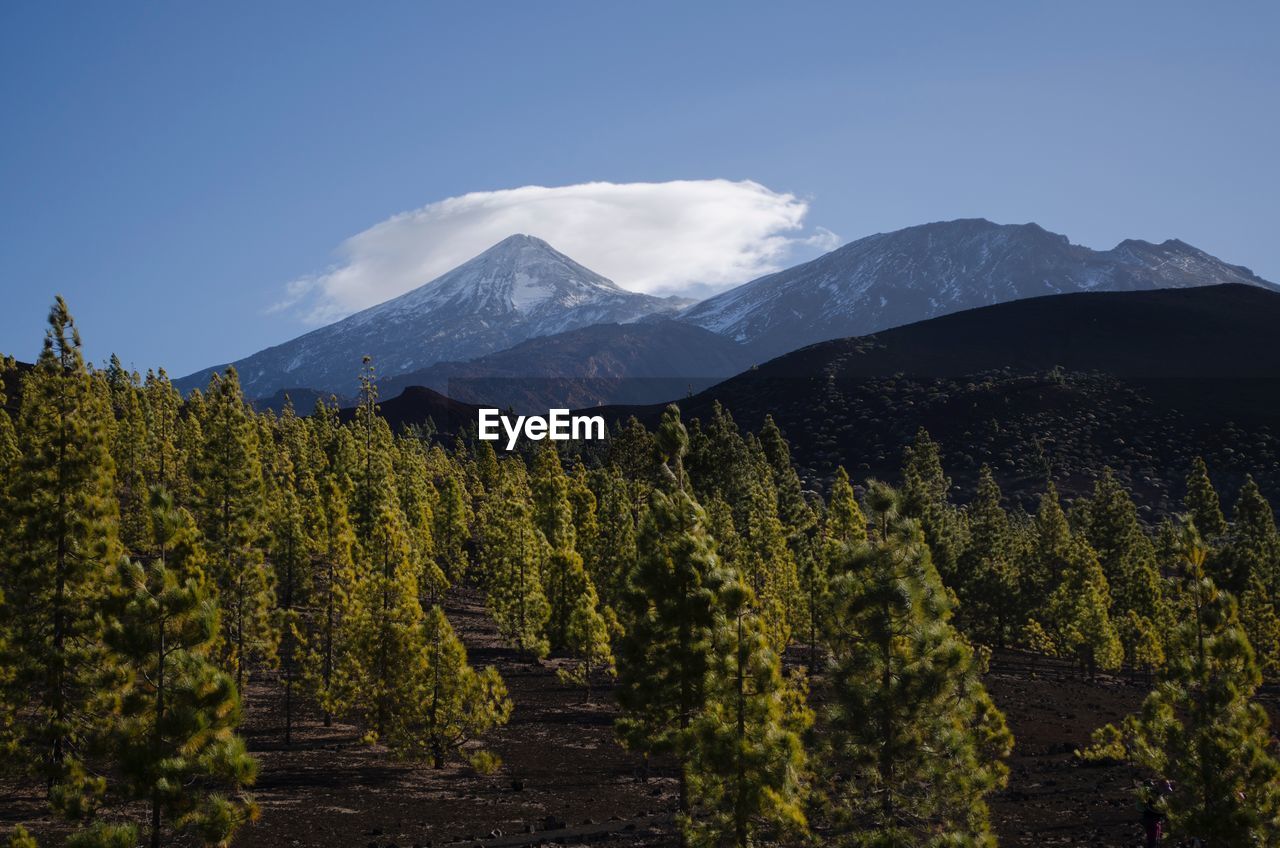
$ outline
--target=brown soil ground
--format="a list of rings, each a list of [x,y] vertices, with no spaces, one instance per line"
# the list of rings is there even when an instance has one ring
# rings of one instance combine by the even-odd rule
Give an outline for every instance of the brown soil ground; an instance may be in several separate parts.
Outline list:
[[[257,680],[247,689],[245,734],[261,765],[255,792],[262,818],[239,834],[235,848],[390,848],[559,844],[671,845],[676,784],[672,770],[658,763],[642,781],[639,760],[619,747],[611,728],[617,712],[607,691],[586,704],[583,691],[558,681],[553,662],[534,664],[499,646],[496,633],[476,595],[462,591],[449,606],[450,619],[468,646],[473,665],[496,665],[506,681],[516,708],[510,721],[485,741],[504,761],[499,773],[486,777],[459,763],[441,770],[391,759],[383,748],[364,744],[356,727],[339,724],[326,728],[316,713],[301,715],[290,746],[283,745],[283,700],[273,680]],[[986,681],[1017,739],[1008,787],[992,800],[992,815],[1003,846],[1085,845],[1140,846],[1141,832],[1131,790],[1138,774],[1126,766],[1085,767],[1071,755],[1100,724],[1117,721],[1140,705],[1146,687],[1121,680],[1084,681],[1063,665],[1041,660],[1033,667],[1025,655],[1000,654]],[[49,833],[49,822],[39,819],[39,788],[0,783],[0,834],[23,820],[36,832]]]

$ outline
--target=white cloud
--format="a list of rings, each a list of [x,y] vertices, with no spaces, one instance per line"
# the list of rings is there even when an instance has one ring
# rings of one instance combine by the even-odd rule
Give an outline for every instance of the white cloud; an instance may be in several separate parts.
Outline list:
[[[689,180],[658,183],[589,183],[559,187],[531,186],[451,197],[392,217],[346,240],[337,251],[341,261],[325,272],[288,283],[283,300],[272,310],[299,308],[313,324],[330,321],[416,288],[517,232],[540,237],[557,249],[629,290],[661,294],[693,292],[703,295],[781,268],[796,249],[831,249],[839,240],[822,227],[807,233],[802,229],[809,203],[791,194],[775,192],[753,181]]]

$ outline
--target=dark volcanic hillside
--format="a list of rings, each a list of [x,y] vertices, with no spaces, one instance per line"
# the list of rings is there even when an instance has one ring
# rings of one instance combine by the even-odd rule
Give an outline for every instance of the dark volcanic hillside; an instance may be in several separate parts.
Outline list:
[[[394,397],[378,402],[379,413],[389,424],[392,429],[399,432],[408,427],[430,425],[434,432],[446,439],[469,427],[474,428],[478,418],[476,406],[453,400],[425,387],[413,386],[406,389]],[[339,412],[339,418],[345,422],[355,417],[356,407],[343,407]]]
[[[1107,252],[1091,250],[1034,224],[1000,225],[980,218],[925,224],[859,239],[810,262],[760,278],[688,308],[680,318],[752,345],[765,355],[775,356],[817,341],[872,333],[950,313],[1025,298],[1073,292],[1146,290],[1237,283],[1270,286],[1246,268],[1229,264],[1175,239],[1158,244],[1128,239]]]
[[[753,354],[747,347],[695,326],[668,320],[652,320],[628,324],[601,324],[525,341],[507,350],[465,362],[447,362],[381,381],[383,395],[391,398],[410,386],[425,386],[460,401],[530,411],[559,407],[587,407],[605,403],[651,403],[700,391],[751,366]]]
[[[843,463],[855,477],[896,475],[902,448],[922,425],[942,442],[951,475],[968,489],[982,463],[990,463],[1009,492],[1030,496],[1051,475],[1069,495],[1084,492],[1101,466],[1111,464],[1154,509],[1174,508],[1190,458],[1202,452],[1232,498],[1245,473],[1253,473],[1273,500],[1280,495],[1280,477],[1276,465],[1280,417],[1280,348],[1273,343],[1274,328],[1280,325],[1280,294],[1247,285],[1145,292],[1073,294],[1014,302],[952,315],[864,337],[822,343],[791,353],[729,380],[680,403],[687,417],[706,417],[719,400],[743,426],[754,429],[771,412],[792,442],[797,460],[815,479]],[[610,416],[655,419],[659,408],[610,408]]]

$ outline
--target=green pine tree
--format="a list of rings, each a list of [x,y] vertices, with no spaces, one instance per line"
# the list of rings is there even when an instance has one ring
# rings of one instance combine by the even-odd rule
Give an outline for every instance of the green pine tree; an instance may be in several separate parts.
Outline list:
[[[1265,679],[1272,680],[1280,675],[1280,616],[1277,612],[1275,598],[1259,578],[1255,576],[1241,598],[1240,618],[1250,643],[1254,648],[1259,669]]]
[[[569,499],[574,530],[575,548],[581,557],[589,575],[597,569],[595,564],[600,558],[600,530],[598,516],[598,501],[590,486],[587,473],[580,460],[576,460],[567,478]]]
[[[244,399],[235,369],[228,368],[225,376],[213,375],[205,401],[201,426],[203,444],[196,468],[196,515],[207,542],[210,558],[210,569],[223,611],[221,649],[225,668],[233,675],[238,691],[244,692],[245,669],[255,662],[267,663],[275,659],[277,635],[269,617],[274,598],[271,576],[264,561],[262,547],[264,540],[263,482],[258,433],[254,418]]]
[[[1050,597],[1061,576],[1061,570],[1069,558],[1072,546],[1071,530],[1065,513],[1062,508],[1056,487],[1051,482],[1040,497],[1038,508],[1033,520],[1030,544],[1019,573],[1020,581],[1019,591],[1022,601],[1022,607],[1031,618],[1043,618]]]
[[[1280,839],[1280,763],[1274,755],[1267,713],[1254,697],[1262,680],[1255,658],[1240,622],[1234,598],[1216,586],[1203,572],[1207,549],[1192,526],[1187,529],[1184,542],[1185,606],[1179,617],[1181,622],[1169,646],[1169,661],[1132,725],[1134,740],[1131,751],[1139,764],[1158,776],[1172,781],[1173,792],[1166,800],[1171,832],[1185,838],[1197,837],[1205,844],[1227,848],[1276,844]]]
[[[835,823],[843,844],[874,846],[994,845],[985,797],[1005,784],[1007,770],[1003,762],[1014,741],[980,680],[980,665],[969,645],[950,623],[951,601],[934,567],[919,523],[891,516],[896,507],[888,497],[878,497],[882,537],[857,551],[837,583],[829,716],[830,799],[836,812]]]
[[[867,541],[867,521],[857,501],[848,475],[843,467],[837,467],[835,480],[832,486],[830,500],[826,513],[825,534],[828,539],[840,546],[857,546]]]
[[[362,563],[365,575],[357,587],[360,597],[351,610],[351,649],[342,654],[341,679],[331,685],[344,711],[353,714],[371,728],[372,738],[382,738],[401,721],[417,696],[415,670],[423,650],[421,624],[424,613],[420,606],[416,574],[401,514],[390,505],[384,505],[363,548],[366,562]]]
[[[0,412],[4,413],[0,417],[0,481],[7,481],[14,472],[20,455],[14,422],[7,408],[8,397],[6,393],[9,388],[16,388],[17,375],[13,368],[13,360],[0,355]],[[3,496],[4,482],[0,482],[0,497]],[[6,379],[10,385],[6,386]]]
[[[434,533],[434,502],[436,494],[429,482],[429,469],[426,452],[418,439],[400,439],[396,441],[395,459],[396,479],[401,509],[405,515],[412,557],[417,568],[420,600],[425,610],[438,602],[450,585],[446,574],[436,561]]]
[[[1186,482],[1187,491],[1184,503],[1187,515],[1191,518],[1205,539],[1210,541],[1218,539],[1227,533],[1228,526],[1221,509],[1219,497],[1210,479],[1207,467],[1202,457],[1196,456]]]
[[[281,676],[285,691],[284,710],[284,742],[291,745],[295,710],[295,688],[300,672],[301,653],[300,644],[302,610],[308,606],[311,587],[311,560],[313,544],[302,502],[291,486],[285,485],[271,500],[271,558],[277,599],[275,628],[279,636],[279,657]]]
[[[331,726],[333,713],[340,710],[345,698],[341,669],[346,667],[345,657],[353,650],[354,625],[361,620],[363,596],[354,558],[355,541],[348,514],[346,493],[339,484],[330,478],[324,482],[316,515],[315,538],[315,558],[312,575],[312,607],[304,621],[305,629],[298,648],[303,679],[323,709],[325,726]]]
[[[572,666],[561,671],[560,678],[585,688],[587,702],[591,702],[593,675],[602,674],[612,678],[615,673],[615,663],[612,651],[608,621],[600,611],[597,593],[584,569],[580,567],[571,574],[573,604],[565,631],[565,647],[574,661]]]
[[[685,767],[690,755],[690,727],[706,707],[707,681],[712,662],[719,593],[723,579],[713,540],[706,530],[706,515],[694,498],[682,463],[690,442],[675,405],[665,411],[655,440],[664,458],[661,487],[653,492],[638,535],[638,561],[625,599],[627,631],[619,652],[619,699],[623,713],[618,722],[618,731],[626,747],[645,754],[671,753],[680,765],[679,812],[687,817],[691,810]]]
[[[437,562],[450,582],[455,584],[461,582],[467,573],[470,566],[468,547],[471,540],[470,522],[471,513],[464,485],[456,473],[445,473],[438,484],[439,498],[434,516],[433,535]]]
[[[235,732],[240,716],[238,695],[230,677],[219,669],[214,659],[218,609],[203,573],[204,556],[192,518],[184,511],[175,509],[169,494],[155,489],[149,503],[156,556],[148,565],[122,558],[115,569],[111,596],[106,606],[104,638],[112,653],[108,685],[118,706],[110,735],[110,749],[121,776],[120,785],[126,797],[149,804],[149,845],[158,848],[165,840],[165,828],[194,835],[204,844],[227,845],[236,829],[256,815],[256,806],[241,790],[255,781],[256,764]]]
[[[147,433],[145,408],[137,375],[124,370],[118,358],[113,355],[105,375],[110,392],[113,413],[112,452],[116,473],[116,489],[120,513],[119,536],[125,550],[136,553],[143,550],[147,533],[149,494],[147,476]]]
[[[790,447],[771,415],[767,415],[759,434],[759,443],[768,462],[777,499],[779,517],[791,537],[813,524],[815,520],[813,513],[803,496],[802,485],[791,458]]]
[[[1154,547],[1141,526],[1133,500],[1107,468],[1097,482],[1093,497],[1083,508],[1084,532],[1089,543],[1097,553],[1100,564],[1110,586],[1113,604],[1112,619],[1118,622],[1126,620],[1129,610],[1145,621],[1142,628],[1168,629],[1168,610],[1163,581],[1156,563]],[[1132,665],[1135,661],[1136,644],[1125,639],[1124,646],[1127,661]]]
[[[487,605],[505,642],[521,653],[528,652],[537,657],[545,657],[550,648],[545,633],[550,610],[542,589],[542,569],[549,555],[549,549],[544,536],[533,524],[527,483],[519,466],[504,463],[507,467],[496,482],[491,496],[482,508],[478,522],[481,542],[478,553],[480,568],[485,577]]]
[[[79,334],[63,300],[58,297],[49,315],[49,327],[40,357],[25,380],[17,434],[20,456],[7,482],[6,515],[1,518],[6,566],[0,572],[5,603],[0,609],[0,632],[5,633],[5,654],[0,664],[7,687],[3,700],[21,720],[15,724],[16,742],[27,766],[46,781],[54,807],[71,816],[88,813],[105,785],[83,762],[89,739],[101,722],[98,680],[105,661],[95,614],[104,596],[107,572],[122,553],[117,536],[118,516],[109,428],[110,410],[105,394],[98,391],[82,357]]]
[[[359,400],[355,415],[348,428],[343,470],[351,482],[350,511],[357,539],[362,541],[371,533],[382,512],[394,500],[392,462],[393,438],[389,425],[379,412],[376,373],[371,358],[366,356],[361,370]]]
[[[598,532],[595,558],[586,562],[593,583],[600,594],[602,604],[609,610],[617,610],[621,605],[628,579],[636,564],[636,524],[627,483],[617,468],[612,466],[598,476],[599,485],[597,518]]]
[[[966,630],[981,641],[1003,648],[1021,623],[1018,619],[1020,600],[1018,593],[1020,578],[1017,566],[1019,558],[1010,522],[1001,504],[1002,494],[989,466],[983,465],[980,471],[976,497],[967,510],[969,543],[958,561],[963,580],[959,587],[960,615]]]
[[[422,647],[412,670],[414,697],[397,711],[387,737],[388,744],[400,754],[412,757],[427,754],[434,768],[443,768],[448,757],[468,742],[493,727],[506,724],[512,709],[505,685],[497,671],[491,666],[477,672],[468,664],[466,651],[439,606],[427,610],[420,626],[419,641]]]
[[[1224,563],[1224,589],[1243,594],[1255,575],[1273,592],[1280,590],[1280,536],[1277,532],[1274,512],[1252,476],[1247,476],[1235,506],[1230,536],[1222,556]]]
[[[681,824],[693,844],[715,846],[730,844],[741,848],[758,843],[759,834],[803,831],[807,824],[803,808],[806,759],[801,737],[812,723],[812,715],[804,703],[805,687],[789,683],[782,678],[780,657],[772,650],[750,588],[733,578],[720,589],[723,614],[717,618],[716,653],[711,669],[707,708],[692,722],[690,756],[687,769],[693,811]]]
[[[143,392],[146,433],[145,459],[147,481],[150,487],[158,487],[171,493],[178,503],[190,503],[192,486],[188,466],[183,460],[179,444],[179,434],[183,426],[181,417],[182,399],[180,394],[173,386],[163,368],[156,372],[148,371],[144,383]]]
[[[1123,659],[1123,649],[1118,631],[1111,617],[1112,602],[1108,582],[1095,554],[1083,539],[1075,539],[1066,551],[1060,567],[1061,581],[1048,600],[1045,612],[1045,622],[1054,638],[1058,655],[1074,657],[1086,675],[1092,677],[1097,671],[1118,669]]]
[[[741,517],[735,516],[735,525],[739,530],[742,542],[742,549],[737,567],[741,577],[755,592],[770,640],[776,651],[782,652],[789,643],[793,628],[799,628],[807,617],[802,615],[803,595],[799,570],[793,548],[788,542],[787,529],[779,514],[779,504],[764,451],[753,436],[747,439],[748,458],[753,469],[751,482],[742,492]]]
[[[918,432],[913,443],[905,449],[902,474],[901,509],[903,516],[919,519],[932,559],[946,586],[954,590],[962,584],[964,576],[960,573],[959,558],[967,544],[966,531],[962,517],[949,499],[951,482],[943,471],[940,447],[922,427]]]

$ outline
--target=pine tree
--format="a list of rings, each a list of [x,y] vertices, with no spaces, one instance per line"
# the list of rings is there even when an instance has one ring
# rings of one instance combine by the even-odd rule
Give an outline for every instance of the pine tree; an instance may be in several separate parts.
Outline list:
[[[838,467],[831,491],[830,502],[825,514],[820,547],[801,559],[800,577],[804,592],[807,615],[807,635],[810,673],[816,672],[818,665],[818,646],[826,630],[825,620],[830,608],[830,585],[836,569],[847,560],[849,551],[867,542],[867,523],[855,497],[849,478],[843,467]]]
[[[1202,457],[1196,456],[1186,482],[1187,491],[1184,503],[1187,515],[1191,518],[1205,539],[1211,541],[1219,538],[1227,533],[1228,526],[1221,510],[1219,497],[1211,482],[1207,467]]]
[[[587,562],[590,575],[605,608],[615,610],[621,605],[627,582],[636,562],[636,525],[626,481],[616,467],[611,467],[599,475],[599,485],[597,519],[599,528],[595,559]]]
[[[837,810],[836,825],[846,844],[885,846],[994,845],[985,797],[1005,784],[1007,770],[1002,761],[1012,747],[1012,738],[980,680],[980,667],[970,647],[950,623],[950,599],[930,559],[929,549],[917,522],[892,516],[896,506],[885,496],[880,502],[882,537],[857,551],[837,584],[829,720],[831,800]]]
[[[258,431],[241,392],[235,368],[228,368],[225,376],[213,375],[203,411],[203,444],[195,475],[198,520],[209,546],[210,568],[223,612],[221,646],[224,665],[233,676],[238,690],[243,692],[245,671],[249,664],[274,660],[277,635],[269,620],[273,599],[272,578],[264,563],[261,546],[264,540],[263,487]]]
[[[387,737],[388,744],[400,754],[412,757],[427,753],[434,768],[442,768],[451,753],[459,750],[464,744],[493,727],[506,724],[512,709],[505,685],[492,665],[478,672],[468,665],[466,652],[441,609],[437,606],[427,611],[420,626],[419,641],[423,646],[413,669],[415,696],[397,711]]]
[[[632,415],[624,425],[620,422],[616,425],[609,441],[608,456],[609,463],[617,467],[632,490],[633,504],[638,510],[644,492],[661,478],[662,456],[656,445],[656,438]]]
[[[122,553],[116,534],[118,513],[109,443],[110,411],[106,397],[96,390],[82,356],[79,334],[63,300],[58,297],[49,315],[49,327],[40,357],[25,380],[17,435],[20,455],[7,486],[4,546],[6,566],[0,573],[5,604],[0,609],[6,652],[0,666],[8,670],[4,701],[21,716],[17,742],[33,770],[46,781],[54,807],[72,816],[86,812],[105,785],[88,771],[82,758],[89,736],[100,723],[97,680],[105,660],[94,615],[105,593],[105,574]]]
[[[446,473],[437,485],[439,497],[434,518],[433,534],[437,561],[449,581],[456,584],[463,580],[470,566],[467,547],[471,539],[470,524],[470,510],[463,483],[455,473]]]
[[[740,848],[757,843],[758,833],[779,830],[802,831],[806,826],[803,802],[805,755],[800,737],[812,723],[812,715],[804,704],[805,689],[782,680],[780,658],[771,648],[749,587],[732,578],[719,591],[723,614],[717,618],[716,653],[711,669],[707,708],[693,722],[688,770],[693,813],[681,823],[693,843],[714,846],[730,843]]]
[[[203,553],[191,515],[174,508],[170,495],[154,489],[149,504],[156,558],[147,565],[122,558],[114,571],[114,584],[106,609],[105,641],[113,653],[108,683],[118,705],[110,736],[111,753],[119,769],[126,797],[150,804],[149,843],[155,848],[162,844],[165,823],[179,833],[193,833],[206,843],[226,844],[236,829],[257,814],[251,799],[240,792],[256,778],[256,764],[235,732],[239,719],[239,701],[233,682],[213,661],[218,611],[203,571]],[[236,794],[228,796],[215,790],[221,785]]]
[[[625,599],[628,630],[620,647],[619,700],[624,713],[617,726],[626,747],[646,754],[672,753],[680,765],[679,812],[687,817],[691,808],[685,769],[689,757],[690,727],[706,705],[706,684],[712,661],[718,597],[723,578],[712,540],[707,532],[705,513],[691,495],[682,460],[688,449],[688,434],[680,420],[678,408],[672,405],[665,412],[655,440],[664,458],[661,489],[654,491],[642,521],[638,541],[639,558]]]
[[[733,520],[737,527],[745,528],[747,505],[746,493],[752,486],[764,483],[756,474],[759,469],[753,466],[748,447],[730,413],[715,401],[710,419],[704,428],[693,422],[693,431],[684,464],[689,469],[694,488],[690,495],[706,503],[717,497],[734,508]],[[768,482],[772,493],[772,476],[770,472]]]
[[[301,611],[307,604],[311,585],[310,560],[312,547],[302,503],[292,487],[285,485],[273,498],[271,561],[275,578],[277,604],[275,629],[279,636],[279,654],[281,673],[285,691],[284,717],[285,721],[284,739],[287,746],[292,742],[295,684],[299,674]]]
[[[1109,671],[1119,668],[1124,656],[1119,634],[1110,614],[1112,604],[1109,585],[1095,554],[1083,539],[1075,539],[1065,553],[1061,574],[1061,581],[1048,600],[1045,612],[1045,622],[1053,635],[1059,655],[1075,657],[1086,675],[1091,677],[1100,669]]]
[[[1240,607],[1240,617],[1248,639],[1254,650],[1259,669],[1265,680],[1271,680],[1280,675],[1280,617],[1277,613],[1275,600],[1259,578],[1254,577],[1241,598]]]
[[[539,658],[546,656],[549,648],[545,633],[550,610],[542,589],[542,568],[549,555],[549,548],[542,533],[535,528],[532,518],[527,484],[518,468],[509,465],[496,483],[491,496],[482,508],[478,523],[481,541],[478,553],[480,568],[485,578],[487,606],[505,642],[523,653],[528,652]]]
[[[588,670],[594,661],[608,668],[612,667],[607,628],[598,608],[598,596],[576,548],[577,541],[569,484],[554,447],[548,445],[537,454],[533,476],[534,519],[550,548],[543,574],[543,592],[549,605],[547,631],[551,647],[564,650],[581,659]]]
[[[968,632],[981,639],[1002,648],[1017,626],[1019,576],[1016,563],[1018,558],[1008,517],[1001,505],[1002,494],[989,466],[983,465],[980,470],[976,497],[968,509],[969,543],[959,561],[963,582],[960,586],[960,615]]]
[[[127,551],[138,552],[143,549],[147,535],[149,490],[146,477],[147,463],[146,457],[147,437],[144,405],[137,376],[124,370],[118,358],[114,354],[104,375],[109,388],[113,413],[112,424],[112,452],[116,475],[116,487],[120,516],[119,535],[122,544]]]
[[[20,454],[12,420],[6,408],[5,378],[13,364],[6,357],[0,357],[0,532],[0,562],[10,568],[14,555],[9,538],[18,536],[17,515],[12,506],[9,490],[12,481],[16,476]],[[18,704],[10,699],[14,668],[6,663],[0,661],[0,750],[11,736]],[[10,655],[6,645],[6,617],[3,590],[6,580],[0,570],[0,660],[7,660]]]
[[[1224,589],[1243,594],[1255,575],[1273,592],[1280,590],[1280,535],[1277,531],[1273,510],[1252,476],[1247,476],[1234,509],[1230,538],[1222,555],[1225,567]]]
[[[353,610],[351,650],[342,655],[342,679],[332,686],[343,707],[370,726],[375,737],[382,738],[402,719],[401,713],[412,708],[412,701],[417,697],[415,671],[423,649],[421,626],[423,614],[419,601],[416,574],[400,514],[390,504],[384,505],[363,548],[365,557],[365,577],[358,586],[361,596]]]
[[[854,547],[867,541],[867,521],[858,504],[848,474],[842,466],[837,468],[826,515],[825,534],[827,538],[838,545]]]
[[[744,502],[745,510],[740,521],[734,517],[742,539],[742,551],[738,565],[739,574],[755,593],[771,643],[778,652],[784,651],[790,640],[793,627],[804,620],[800,614],[802,599],[800,576],[794,554],[787,542],[786,529],[778,513],[778,502],[769,478],[764,453],[752,437],[748,442],[748,451],[756,470],[752,484],[746,488]]]
[[[14,422],[6,408],[8,397],[6,393],[13,385],[6,386],[6,380],[11,384],[16,381],[16,373],[12,369],[12,360],[5,357],[0,357],[0,414],[0,441],[0,497],[3,497],[4,482],[13,474],[20,455],[17,436],[14,427]]]
[[[1124,616],[1118,623],[1117,630],[1130,666],[1135,672],[1140,671],[1150,672],[1164,664],[1164,651],[1160,634],[1150,620],[1138,615],[1134,610],[1127,610]]]
[[[424,610],[435,604],[449,587],[450,583],[444,571],[436,561],[434,533],[434,502],[436,494],[429,482],[429,466],[421,443],[415,439],[399,439],[396,444],[395,458],[396,480],[400,505],[405,516],[412,558],[416,566],[420,597]]]
[[[600,559],[600,531],[598,517],[598,501],[590,486],[586,471],[580,460],[574,462],[572,472],[567,475],[568,495],[574,529],[575,547],[581,557],[589,575],[597,569],[595,563]]]
[[[1156,563],[1153,545],[1142,530],[1133,501],[1108,468],[1097,482],[1093,498],[1084,508],[1084,533],[1096,553],[1111,590],[1113,603],[1112,618],[1117,622],[1125,622],[1131,610],[1141,621],[1138,626],[1121,630],[1125,659],[1132,665],[1136,662],[1137,644],[1128,637],[1150,630],[1168,630],[1168,612],[1163,583]]]
[[[1057,647],[1053,639],[1038,620],[1033,617],[1028,620],[1021,633],[1019,643],[1022,648],[1032,654],[1031,663],[1031,672],[1034,677],[1036,669],[1036,662],[1039,656],[1057,656]]]
[[[545,572],[543,589],[550,606],[548,633],[553,648],[562,647],[565,641],[564,634],[573,601],[569,582],[572,571],[583,564],[575,549],[576,536],[568,494],[568,485],[556,449],[550,444],[537,451],[531,475],[533,518],[536,526],[546,539],[551,551]]]
[[[912,444],[905,449],[902,475],[901,508],[902,516],[919,519],[935,566],[948,587],[954,589],[963,583],[958,564],[960,556],[967,544],[965,527],[961,516],[949,500],[951,482],[942,469],[940,447],[922,427]]]
[[[575,661],[574,666],[561,672],[561,679],[585,687],[587,703],[591,702],[593,675],[602,673],[610,677],[615,675],[615,663],[610,642],[609,626],[605,616],[601,614],[597,593],[584,569],[580,567],[571,575],[573,604],[565,631],[566,648]]]
[[[317,519],[312,594],[314,604],[305,625],[305,640],[299,646],[303,678],[323,709],[325,726],[331,726],[333,713],[344,703],[340,670],[347,665],[343,658],[352,651],[353,627],[360,619],[362,597],[354,557],[355,542],[348,515],[346,495],[342,487],[331,479],[326,481],[321,493]]]
[[[1172,781],[1173,792],[1166,798],[1171,832],[1225,848],[1275,844],[1280,838],[1280,764],[1272,750],[1267,712],[1253,699],[1262,680],[1257,663],[1239,620],[1235,600],[1203,574],[1207,550],[1193,527],[1187,529],[1184,542],[1185,608],[1169,648],[1169,661],[1132,725],[1134,740],[1132,748],[1136,761],[1156,775]]]
[[[477,444],[475,459],[475,473],[479,482],[485,491],[491,493],[499,486],[502,474],[501,467],[491,442],[482,441]]]
[[[1030,617],[1043,617],[1051,594],[1061,578],[1061,571],[1070,554],[1072,546],[1071,530],[1066,515],[1061,506],[1056,487],[1050,482],[1041,497],[1032,525],[1030,547],[1019,573],[1020,581],[1019,591],[1022,601],[1022,607]]]
[[[759,434],[759,443],[768,462],[777,499],[779,517],[790,538],[813,524],[814,516],[803,496],[802,485],[791,459],[790,447],[771,415],[767,415]]]
[[[187,467],[181,457],[178,441],[181,424],[182,395],[173,387],[164,368],[156,372],[148,371],[143,386],[143,394],[146,440],[144,455],[147,481],[150,487],[158,487],[170,493],[178,503],[190,502],[191,482]]]
[[[386,420],[379,414],[376,372],[370,358],[366,356],[360,376],[360,393],[355,415],[348,431],[350,438],[346,443],[350,453],[343,463],[344,470],[351,482],[350,511],[357,539],[361,541],[370,535],[383,510],[393,501],[392,468],[392,434]]]

